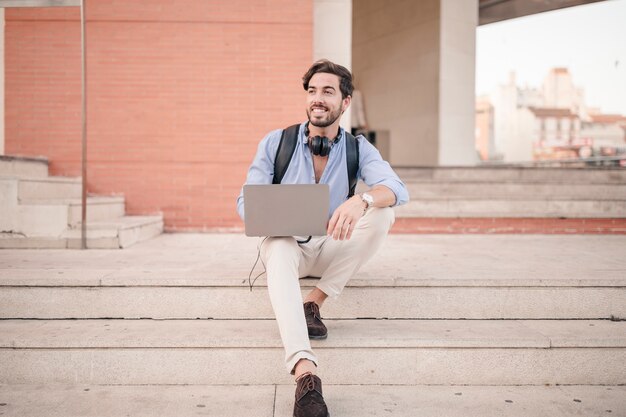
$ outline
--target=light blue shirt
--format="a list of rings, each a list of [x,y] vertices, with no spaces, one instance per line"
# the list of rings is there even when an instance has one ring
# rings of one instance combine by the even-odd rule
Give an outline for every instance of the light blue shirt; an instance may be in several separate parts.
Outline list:
[[[407,203],[409,199],[407,188],[387,162],[383,160],[378,150],[362,136],[357,136],[359,151],[359,168],[357,177],[370,187],[381,185],[388,187],[396,196],[395,206]],[[329,219],[337,208],[348,199],[349,187],[346,158],[345,131],[341,128],[341,136],[339,141],[332,146],[327,163],[319,183],[329,185],[330,195]],[[256,155],[248,171],[246,184],[272,184],[274,172],[274,162],[283,129],[279,129],[271,132],[259,143]],[[304,133],[306,122],[300,125],[298,140],[291,160],[282,181],[283,184],[316,184],[312,156],[307,144],[308,140]],[[237,200],[237,209],[240,216],[244,220],[243,187]]]

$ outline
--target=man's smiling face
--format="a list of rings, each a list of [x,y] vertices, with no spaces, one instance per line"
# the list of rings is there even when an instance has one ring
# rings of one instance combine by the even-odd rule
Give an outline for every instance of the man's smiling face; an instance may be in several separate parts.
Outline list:
[[[339,85],[339,76],[328,73],[316,73],[310,79],[307,92],[307,106],[306,111],[310,124],[317,127],[324,128],[329,126],[339,119],[343,112],[349,106],[350,98],[342,99],[342,96]]]

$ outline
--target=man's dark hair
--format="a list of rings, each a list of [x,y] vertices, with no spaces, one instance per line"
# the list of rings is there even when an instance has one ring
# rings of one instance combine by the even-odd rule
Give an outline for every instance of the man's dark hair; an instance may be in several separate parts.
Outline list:
[[[304,90],[308,90],[309,83],[314,74],[319,73],[330,73],[338,76],[340,80],[340,88],[342,95],[342,99],[352,95],[353,89],[352,76],[349,70],[343,66],[334,63],[326,59],[322,59],[314,63],[305,74],[302,79]]]

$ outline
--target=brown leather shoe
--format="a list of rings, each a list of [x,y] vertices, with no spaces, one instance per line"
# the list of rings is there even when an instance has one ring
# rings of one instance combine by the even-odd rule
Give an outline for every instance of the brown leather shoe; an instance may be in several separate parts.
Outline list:
[[[310,339],[327,339],[328,332],[326,327],[321,320],[320,312],[319,307],[315,302],[308,302],[304,304],[304,308],[307,325],[308,333]]]
[[[322,384],[320,378],[315,375],[309,373],[302,376],[297,381],[293,417],[330,417],[322,395]]]

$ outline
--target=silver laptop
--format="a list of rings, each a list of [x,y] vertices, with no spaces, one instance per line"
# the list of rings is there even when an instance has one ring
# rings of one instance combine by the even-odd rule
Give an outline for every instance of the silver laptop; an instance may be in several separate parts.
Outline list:
[[[325,184],[281,184],[279,185],[244,185],[243,190],[244,199],[245,235],[250,236],[322,236],[326,234],[329,208],[329,186]]]

